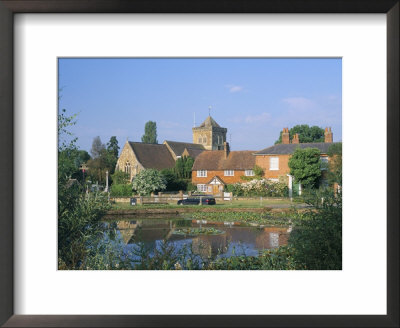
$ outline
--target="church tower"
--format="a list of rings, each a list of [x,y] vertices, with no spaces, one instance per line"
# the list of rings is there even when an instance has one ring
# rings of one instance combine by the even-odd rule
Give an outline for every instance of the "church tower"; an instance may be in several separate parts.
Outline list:
[[[224,150],[224,142],[226,142],[226,137],[227,129],[219,126],[219,124],[209,115],[205,120],[200,126],[194,127],[192,128],[193,136],[193,143],[197,144],[201,144],[208,150]]]

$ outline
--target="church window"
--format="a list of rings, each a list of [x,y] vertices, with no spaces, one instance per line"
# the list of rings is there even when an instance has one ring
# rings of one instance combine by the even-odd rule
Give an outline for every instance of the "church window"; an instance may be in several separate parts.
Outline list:
[[[199,136],[198,141],[199,144],[201,144],[203,139],[202,136]]]
[[[129,162],[126,162],[125,167],[125,173],[126,173],[130,174],[131,172],[131,166]]]
[[[197,170],[197,177],[207,177],[207,170]]]
[[[203,144],[206,144],[207,142],[207,138],[205,135],[203,138]]]
[[[224,176],[234,176],[234,170],[225,170],[224,172]]]

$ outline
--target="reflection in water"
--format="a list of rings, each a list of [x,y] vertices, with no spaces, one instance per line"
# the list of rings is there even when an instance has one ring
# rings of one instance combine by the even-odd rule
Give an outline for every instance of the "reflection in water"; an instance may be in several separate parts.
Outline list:
[[[149,249],[154,250],[162,240],[167,240],[172,242],[177,248],[181,248],[187,245],[191,246],[192,252],[197,255],[208,258],[214,256],[228,257],[234,255],[257,255],[260,250],[274,248],[287,244],[290,231],[290,227],[268,227],[258,228],[235,222],[212,222],[182,219],[141,219],[137,220],[127,220],[109,221],[105,223],[109,229],[115,231],[121,237],[126,251],[135,246],[140,242],[144,243]],[[207,235],[189,236],[173,234],[173,231],[183,227],[215,227],[225,233],[218,235]]]

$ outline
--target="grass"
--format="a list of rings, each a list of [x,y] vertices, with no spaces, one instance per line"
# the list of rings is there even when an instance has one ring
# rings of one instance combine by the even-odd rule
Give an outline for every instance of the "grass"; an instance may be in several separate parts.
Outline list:
[[[220,208],[262,208],[267,207],[273,205],[273,206],[282,205],[288,206],[298,204],[294,201],[292,202],[288,199],[279,199],[263,198],[262,200],[258,199],[238,200],[229,201],[225,201],[217,200],[217,204],[213,205],[203,205],[207,207]],[[112,210],[128,210],[152,208],[152,209],[165,208],[183,208],[181,207],[190,208],[202,208],[198,205],[187,205],[181,206],[176,204],[176,201],[169,201],[169,204],[151,204],[131,206],[129,202],[125,203],[116,203],[112,205]]]

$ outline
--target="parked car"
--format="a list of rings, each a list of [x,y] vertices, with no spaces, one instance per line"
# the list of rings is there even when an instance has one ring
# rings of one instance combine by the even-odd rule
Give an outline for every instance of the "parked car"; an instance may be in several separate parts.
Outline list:
[[[216,203],[215,199],[213,196],[207,195],[196,195],[195,197],[193,196],[182,200],[178,200],[177,204],[180,205],[199,205],[200,203],[200,197],[202,201],[202,205],[215,205]]]

